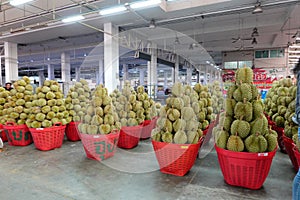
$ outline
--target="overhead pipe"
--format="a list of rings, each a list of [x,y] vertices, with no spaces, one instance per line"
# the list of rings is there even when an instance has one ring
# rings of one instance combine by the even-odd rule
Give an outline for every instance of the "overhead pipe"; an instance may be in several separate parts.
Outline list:
[[[191,15],[180,17],[171,18],[171,19],[156,20],[156,25],[165,25],[174,23],[178,23],[186,21],[189,21],[193,19],[198,19],[208,17],[214,17],[218,16],[234,14],[242,12],[242,11],[247,12],[252,12],[254,6],[243,6],[245,7],[240,7],[222,10],[213,11],[205,13],[202,13]],[[286,0],[284,1],[274,2],[261,5],[264,8],[272,7],[287,4],[291,4],[300,3],[300,0]],[[148,25],[147,23],[147,25],[135,26],[129,26],[128,25],[129,29],[135,28],[144,27]],[[125,27],[127,26],[123,26],[123,28]],[[129,30],[128,29],[124,28],[127,30]]]
[[[13,20],[7,21],[9,22],[0,23],[0,24],[2,27],[12,25],[15,23],[20,23],[25,21],[28,20],[34,19],[39,17],[43,17],[48,14],[55,13],[53,12],[58,12],[80,7],[83,5],[100,2],[104,1],[102,0],[89,0],[91,1],[86,1],[83,3],[79,5],[76,3],[69,5],[63,6],[53,10],[49,10],[45,11],[32,15],[28,16]],[[4,2],[0,5],[7,4],[7,2],[6,2]],[[11,7],[14,8],[16,7]]]

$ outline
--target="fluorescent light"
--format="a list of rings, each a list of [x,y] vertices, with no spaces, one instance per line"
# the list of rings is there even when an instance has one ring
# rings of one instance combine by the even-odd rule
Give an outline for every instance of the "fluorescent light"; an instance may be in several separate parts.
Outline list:
[[[119,7],[114,7],[100,10],[99,14],[102,15],[108,15],[117,13],[122,12],[127,10],[128,9],[124,6],[117,6]]]
[[[294,45],[293,46],[289,46],[289,48],[300,48],[300,46]]]
[[[207,64],[210,64],[210,61],[206,61]]]
[[[130,4],[130,8],[134,9],[138,9],[143,8],[154,6],[161,3],[161,0],[149,0],[145,1],[140,1]]]
[[[12,0],[8,2],[13,6],[16,6],[24,4],[28,2],[33,1],[34,0]]]
[[[75,15],[77,16],[66,17],[68,18],[62,19],[62,22],[67,23],[79,21],[84,19],[84,16],[80,15]]]

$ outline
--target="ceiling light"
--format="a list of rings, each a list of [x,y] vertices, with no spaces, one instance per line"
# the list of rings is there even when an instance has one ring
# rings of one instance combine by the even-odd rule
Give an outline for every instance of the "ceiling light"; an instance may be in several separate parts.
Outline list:
[[[149,28],[153,29],[156,28],[155,20],[153,19],[150,21]]]
[[[255,37],[254,37],[251,44],[256,45],[257,43],[257,41]]]
[[[128,9],[124,6],[116,6],[118,7],[114,7],[100,10],[99,14],[102,15],[109,15],[122,12],[126,11]]]
[[[207,64],[210,64],[210,61],[206,61]]]
[[[48,56],[47,60],[49,61],[50,59]]]
[[[255,5],[255,7],[253,11],[252,10],[252,14],[256,14],[264,12],[263,11],[263,10],[261,6],[261,4],[258,0]]]
[[[12,0],[8,2],[13,6],[16,6],[24,4],[28,2],[33,1],[34,0]]]
[[[251,36],[254,37],[260,36],[259,35],[257,28],[255,28],[257,27],[253,28],[253,31]]]
[[[75,15],[77,16],[73,16],[62,19],[63,24],[64,23],[67,23],[79,21],[84,19],[84,16],[80,15]]]
[[[145,1],[140,1],[130,4],[130,8],[134,9],[138,9],[143,8],[154,6],[161,3],[161,0],[149,0]]]

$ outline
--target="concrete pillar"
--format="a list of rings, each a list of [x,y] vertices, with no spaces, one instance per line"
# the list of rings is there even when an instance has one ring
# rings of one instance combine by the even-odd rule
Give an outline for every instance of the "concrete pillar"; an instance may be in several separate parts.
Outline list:
[[[97,85],[102,84],[104,84],[104,60],[102,59],[99,60],[99,65],[96,71],[96,83]]]
[[[140,67],[139,72],[139,77],[140,85],[144,85],[145,71],[145,69],[141,69]]]
[[[54,66],[51,66],[51,64],[48,64],[48,79],[50,80],[54,80],[55,79],[54,70]]]
[[[8,42],[4,42],[5,63],[5,81],[7,82],[11,82],[17,80],[18,80],[18,62],[17,64],[18,58],[18,53],[17,44],[15,43]]]
[[[175,83],[179,81],[179,57],[180,56],[176,55],[175,63],[174,74],[174,82],[172,83]]]
[[[168,72],[165,71],[164,74],[164,88],[165,90],[168,86]]]
[[[105,74],[104,78],[105,86],[110,94],[114,89],[118,88],[120,84],[119,81],[119,44],[118,37],[112,37],[119,33],[118,32],[118,27],[115,27],[111,22],[109,23],[105,23],[104,26],[104,68]]]
[[[123,80],[125,81],[129,79],[128,66],[129,65],[123,64],[123,70],[122,68],[123,74]]]
[[[81,75],[80,66],[76,66],[75,71],[75,78],[78,83],[80,80]]]
[[[191,85],[192,79],[192,72],[193,68],[191,66],[187,68],[187,78],[186,83],[189,85]]]
[[[44,71],[43,69],[42,71],[40,71],[38,72],[39,78],[39,86],[42,87],[45,80]]]
[[[150,97],[151,93],[151,88],[152,90],[151,85],[151,63],[149,60],[147,63],[147,80],[148,94]]]
[[[205,66],[205,71],[204,80],[205,78],[204,82],[207,83],[208,83],[208,80],[209,76],[208,78],[209,71],[208,70],[208,66]]]
[[[157,46],[156,44],[152,44],[151,62],[151,67],[150,72],[151,70],[151,77],[150,75],[151,82],[150,82],[152,94],[153,94],[155,98],[156,97],[157,89]]]
[[[61,66],[62,80],[63,82],[67,82],[71,81],[71,71],[70,58],[70,54],[66,52],[63,52],[61,55]]]
[[[213,67],[210,66],[210,78],[209,83],[212,83],[213,81],[214,75],[214,71]]]

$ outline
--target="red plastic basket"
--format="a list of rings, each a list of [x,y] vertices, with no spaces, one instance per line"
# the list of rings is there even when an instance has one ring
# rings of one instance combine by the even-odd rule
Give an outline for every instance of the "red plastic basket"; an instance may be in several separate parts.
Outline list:
[[[3,142],[7,142],[8,140],[8,139],[5,132],[4,128],[2,124],[0,124],[0,138],[1,138]]]
[[[65,130],[66,126],[64,124],[63,126],[61,122],[57,122],[59,123],[55,123],[54,126],[47,128],[31,128],[29,129],[32,135],[34,143],[37,149],[44,151],[46,151],[61,147],[63,143]]]
[[[156,157],[160,167],[160,171],[163,173],[170,174],[177,176],[184,176],[192,167],[197,157],[198,152],[203,142],[203,138],[202,136],[197,144],[177,144],[161,142],[153,141],[152,139],[152,143],[155,153]]]
[[[18,125],[13,122],[7,122],[3,127],[5,131],[8,140],[8,144],[12,146],[25,146],[29,145],[33,142],[32,137],[28,128],[27,125]]]
[[[130,149],[135,147],[138,145],[143,126],[142,125],[138,125],[138,126],[127,127],[125,126],[121,128],[120,133],[119,140],[117,146],[121,148],[128,149]]]
[[[156,125],[157,117],[156,117],[151,120],[146,120],[144,121],[142,130],[140,138],[142,140],[149,139],[151,137],[151,133],[153,129],[154,129]]]
[[[300,153],[297,147],[296,148],[296,144],[293,149],[294,154],[298,164],[299,167],[300,165]]]
[[[71,123],[67,124],[65,132],[66,134],[67,139],[71,141],[79,141],[80,139],[78,130],[77,126],[78,128],[78,124],[81,122],[69,122]]]
[[[259,153],[237,152],[230,151],[220,148],[215,145],[215,147],[218,157],[218,159],[222,173],[224,177],[225,182],[230,185],[242,187],[252,189],[260,189],[268,175],[272,162],[274,155],[276,154],[277,148],[273,152]]]
[[[295,154],[293,150],[294,146],[295,148],[295,143],[294,145],[293,140],[284,135],[282,136],[284,143],[285,149],[288,155],[295,170],[296,171],[298,171],[299,166],[298,165],[297,158],[296,160]]]
[[[95,160],[101,161],[111,157],[114,156],[120,133],[119,131],[115,131],[115,132],[105,135],[92,135],[80,133],[81,140],[87,157],[88,158]]]
[[[277,139],[279,147],[280,147],[281,152],[286,153],[287,153],[285,147],[283,140],[284,130],[284,128],[279,127],[274,124],[272,125],[272,129],[276,131],[278,135]]]

